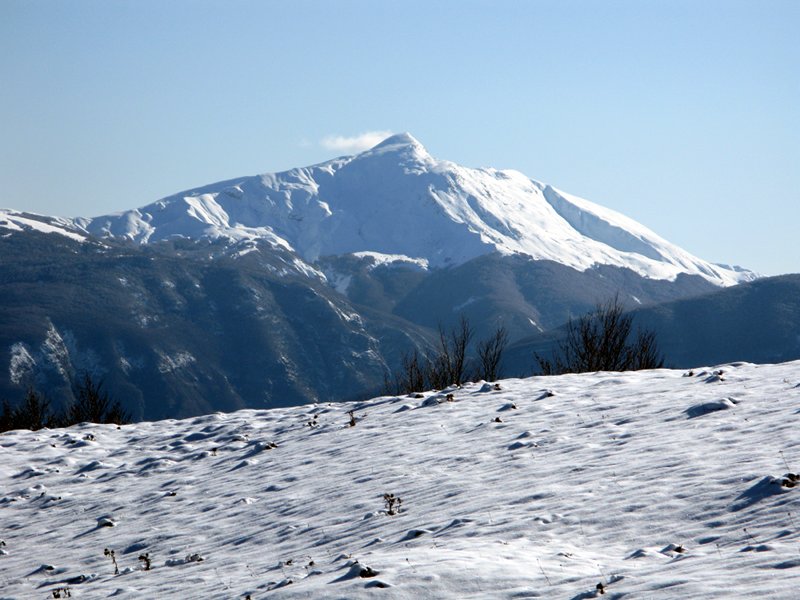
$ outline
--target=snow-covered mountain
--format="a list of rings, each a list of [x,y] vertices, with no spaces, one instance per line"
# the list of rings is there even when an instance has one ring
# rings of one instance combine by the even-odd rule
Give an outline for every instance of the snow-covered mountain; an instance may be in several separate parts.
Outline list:
[[[168,197],[144,207],[112,215],[74,220],[75,228],[99,236],[111,236],[146,243],[180,236],[190,238],[264,239],[277,246],[293,249],[310,264],[322,257],[370,252],[433,267],[455,266],[491,252],[524,255],[536,260],[550,260],[582,271],[597,265],[623,266],[646,278],[673,280],[680,274],[698,275],[715,284],[725,286],[753,278],[751,272],[711,264],[688,253],[625,216],[532,179],[517,171],[467,168],[432,157],[417,140],[407,133],[392,136],[366,152],[280,173],[238,178],[197,188]]]
[[[752,272],[710,264],[681,250],[630,219],[530,179],[518,172],[467,168],[432,158],[412,136],[395,135],[364,153],[282,173],[240,178],[184,192],[135,210],[103,217],[67,219],[0,209],[0,398],[18,399],[31,384],[61,405],[71,399],[71,381],[84,370],[105,381],[136,418],[186,417],[215,410],[273,407],[374,395],[408,352],[430,350],[440,325],[448,330],[464,317],[474,325],[476,343],[505,326],[512,342],[551,330],[616,294],[627,307],[646,306],[707,293],[753,277]],[[531,357],[525,356],[525,366],[508,373],[531,373]]]
[[[3,599],[71,598],[212,598],[264,600],[268,598],[515,599],[795,599],[800,585],[800,441],[796,426],[800,391],[800,362],[777,365],[740,364],[691,370],[588,374],[500,381],[499,387],[481,382],[411,397],[383,397],[364,402],[240,412],[124,426],[86,424],[66,429],[0,434],[0,594]]]

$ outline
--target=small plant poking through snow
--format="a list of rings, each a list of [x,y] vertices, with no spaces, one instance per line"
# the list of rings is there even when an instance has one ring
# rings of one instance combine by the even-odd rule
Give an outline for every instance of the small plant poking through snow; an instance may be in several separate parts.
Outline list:
[[[370,567],[369,566],[365,566],[360,569],[358,576],[361,578],[371,578],[377,576],[379,573]]]
[[[151,560],[149,556],[149,553],[144,553],[139,555],[138,560],[142,562],[143,564],[143,570],[148,571],[151,569]]]
[[[386,506],[386,511],[388,515],[392,516],[399,513],[401,510],[402,499],[398,497],[391,493],[385,493],[383,496]]]
[[[118,566],[115,555],[115,550],[106,548],[104,550],[104,555],[110,557],[114,567],[114,575],[119,575],[119,571]]]
[[[57,588],[52,591],[52,598],[67,598],[71,597],[71,592],[69,587],[65,587],[61,588]]]
[[[347,412],[348,416],[349,414],[349,427],[354,427],[356,424],[356,420],[353,409]]]
[[[598,595],[601,595],[605,593],[605,588],[602,582],[601,582],[597,584],[596,589]]]

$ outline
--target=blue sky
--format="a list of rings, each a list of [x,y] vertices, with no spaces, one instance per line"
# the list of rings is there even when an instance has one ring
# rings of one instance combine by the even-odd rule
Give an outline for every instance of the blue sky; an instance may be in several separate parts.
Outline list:
[[[369,132],[411,132],[435,156],[465,165],[517,169],[529,176],[624,213],[705,260],[740,264],[767,274],[800,272],[800,183],[800,1],[673,0],[585,1],[227,1],[74,0],[70,2],[1,0],[0,11],[0,206],[66,216],[101,214],[138,206],[183,189],[242,175],[274,171],[315,163],[347,152],[347,143],[334,143]]]

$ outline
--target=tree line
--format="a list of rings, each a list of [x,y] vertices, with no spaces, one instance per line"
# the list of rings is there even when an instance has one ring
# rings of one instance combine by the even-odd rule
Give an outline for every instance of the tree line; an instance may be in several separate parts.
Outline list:
[[[578,319],[567,321],[565,338],[550,356],[534,355],[540,375],[604,371],[622,371],[661,368],[664,362],[653,331],[637,330],[634,335],[633,316],[625,311],[617,295]],[[445,388],[477,380],[496,381],[502,377],[502,359],[508,343],[508,331],[501,325],[487,338],[473,345],[474,331],[466,317],[462,316],[458,324],[448,332],[440,324],[437,343],[432,352],[424,356],[417,350],[404,354],[399,371],[385,377],[384,393],[398,395]],[[60,411],[55,411],[47,397],[30,386],[21,401],[15,405],[4,399],[0,408],[0,432],[16,429],[37,429],[63,427],[85,422],[123,424],[130,422],[131,417],[118,401],[112,401],[102,382],[96,382],[86,372],[73,386],[73,401]]]
[[[603,371],[623,371],[662,368],[664,361],[653,331],[640,329],[634,332],[632,315],[626,312],[617,295],[610,300],[596,305],[594,309],[578,319],[570,319],[566,326],[566,335],[550,356],[533,354],[539,370],[534,374],[547,375]],[[385,393],[397,395],[418,392],[428,389],[443,389],[452,385],[460,385],[468,380],[494,381],[502,377],[502,358],[508,342],[508,334],[504,327],[498,327],[490,337],[478,343],[473,358],[468,357],[467,352],[473,337],[473,330],[466,318],[462,316],[459,324],[447,333],[440,324],[438,343],[430,356],[423,356],[416,350],[404,355],[400,370],[385,379]]]
[[[29,387],[21,401],[13,406],[7,399],[3,400],[0,410],[0,432],[16,429],[38,430],[44,428],[58,428],[86,422],[99,423],[123,424],[131,422],[130,414],[124,409],[119,401],[113,401],[101,382],[95,382],[89,374],[85,373],[80,379],[73,384],[73,401],[60,411],[54,410],[49,399],[43,394],[36,391],[33,386]]]

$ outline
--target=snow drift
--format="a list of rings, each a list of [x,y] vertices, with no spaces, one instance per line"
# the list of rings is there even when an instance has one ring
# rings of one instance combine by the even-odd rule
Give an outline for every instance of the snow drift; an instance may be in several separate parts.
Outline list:
[[[795,596],[800,579],[799,490],[796,486],[800,452],[796,424],[800,393],[800,362],[777,365],[732,364],[712,369],[590,374],[478,383],[406,397],[383,397],[357,403],[311,405],[123,426],[83,425],[61,430],[0,434],[0,557],[2,598],[48,597],[67,588],[73,597],[158,598],[371,598],[378,592],[385,598],[594,598],[601,588],[611,598],[787,598]],[[104,550],[113,550],[120,574]]]

